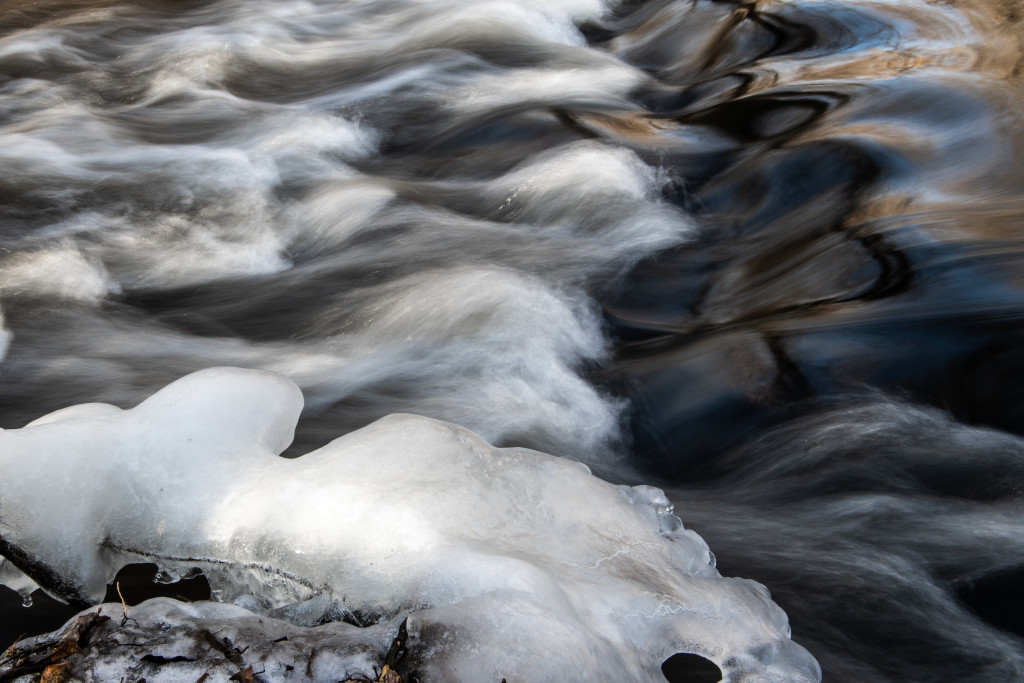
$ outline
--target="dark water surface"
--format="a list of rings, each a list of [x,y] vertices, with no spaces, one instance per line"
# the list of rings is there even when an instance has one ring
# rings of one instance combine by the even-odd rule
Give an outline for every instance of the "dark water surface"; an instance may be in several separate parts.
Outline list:
[[[0,2],[0,349],[0,427],[13,428],[68,404],[97,400],[129,407],[173,379],[213,364],[259,367],[289,375],[308,397],[293,456],[393,412],[419,413],[460,423],[499,445],[522,445],[586,461],[605,478],[664,486],[685,523],[709,541],[723,573],[762,581],[791,619],[794,639],[819,658],[826,681],[1009,681],[1024,678],[1024,224],[1020,5],[1010,2],[621,2],[322,2]],[[56,617],[5,592],[0,641],[52,626]]]

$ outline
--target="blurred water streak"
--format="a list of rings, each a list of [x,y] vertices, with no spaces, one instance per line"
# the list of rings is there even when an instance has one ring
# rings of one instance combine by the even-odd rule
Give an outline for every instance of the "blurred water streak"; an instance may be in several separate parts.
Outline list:
[[[499,445],[523,445],[586,461],[608,479],[661,484],[671,491],[682,519],[709,540],[723,572],[761,580],[791,617],[795,638],[822,662],[826,681],[1005,681],[1023,677],[1024,453],[1022,298],[1021,7],[1013,2],[729,2],[653,0],[606,5],[598,0],[434,2],[404,0],[159,2],[0,2],[0,292],[0,427],[19,427],[45,412],[87,400],[130,406],[171,380],[211,364],[262,367],[292,376],[308,397],[293,456],[395,411],[457,421]]]

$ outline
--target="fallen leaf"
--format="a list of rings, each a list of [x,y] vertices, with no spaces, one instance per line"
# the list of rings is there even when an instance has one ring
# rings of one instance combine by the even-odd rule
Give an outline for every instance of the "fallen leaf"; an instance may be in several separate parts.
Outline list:
[[[77,639],[68,638],[60,642],[50,655],[51,662],[58,662],[81,650]]]
[[[229,680],[237,681],[240,683],[254,683],[253,671],[251,666],[248,666],[230,677]]]
[[[61,662],[48,665],[43,671],[40,679],[40,683],[63,683],[69,679],[71,675],[71,662]]]
[[[377,683],[403,683],[402,677],[388,665],[384,665]]]

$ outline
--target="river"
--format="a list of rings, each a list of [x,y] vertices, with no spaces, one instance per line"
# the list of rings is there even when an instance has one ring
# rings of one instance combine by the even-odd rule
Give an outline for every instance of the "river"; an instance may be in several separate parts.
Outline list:
[[[307,401],[289,456],[297,456],[393,412],[427,415],[467,427],[498,446],[523,446],[583,461],[606,480],[665,488],[683,522],[709,542],[723,574],[761,581],[790,618],[794,639],[818,658],[826,681],[1009,681],[1024,677],[1024,267],[1024,137],[1021,70],[1022,7],[1013,2],[828,1],[496,0],[469,4],[449,0],[19,1],[0,3],[0,426],[9,430],[69,404],[100,401],[128,408],[189,371],[226,365],[272,370],[300,385]],[[2,640],[56,626],[68,616],[41,598],[28,610],[9,592],[0,608]]]

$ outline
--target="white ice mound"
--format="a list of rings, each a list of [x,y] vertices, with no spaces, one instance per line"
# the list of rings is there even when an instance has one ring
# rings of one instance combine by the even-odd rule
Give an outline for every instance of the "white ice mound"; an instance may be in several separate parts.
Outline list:
[[[144,556],[172,574],[199,566],[209,577],[217,598],[306,625],[328,617],[360,623],[406,623],[419,680],[661,680],[660,663],[676,652],[700,653],[720,666],[727,681],[818,681],[819,666],[805,650],[790,641],[786,617],[758,583],[720,577],[703,540],[680,524],[661,491],[648,487],[617,487],[592,476],[584,465],[522,448],[496,449],[459,426],[413,415],[391,415],[295,460],[277,457],[291,439],[302,404],[301,391],[288,379],[261,371],[221,368],[201,371],[174,382],[130,411],[94,404],[65,409],[20,430],[0,431],[0,550],[39,585],[65,599],[97,603],[119,566]]]

